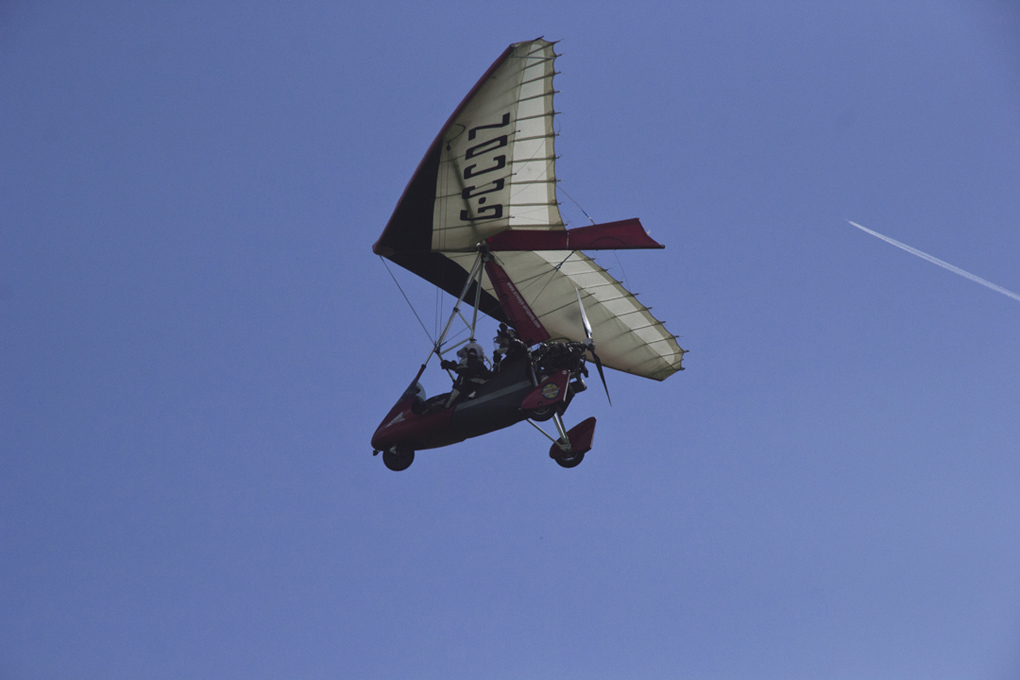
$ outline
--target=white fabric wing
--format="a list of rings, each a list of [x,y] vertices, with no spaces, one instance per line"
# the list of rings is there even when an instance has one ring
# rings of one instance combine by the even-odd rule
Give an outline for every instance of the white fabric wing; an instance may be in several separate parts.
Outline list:
[[[477,243],[508,228],[564,229],[556,201],[554,167],[553,94],[553,44],[543,40],[515,44],[510,55],[481,86],[475,95],[454,119],[443,135],[433,220],[432,248],[438,251],[473,251]]]
[[[597,352],[605,366],[629,373],[662,381],[682,368],[681,363],[685,350],[681,349],[674,336],[619,282],[589,257],[577,251],[521,251],[496,253],[496,258],[552,337],[583,341],[585,336],[577,300],[578,290],[591,326]],[[450,254],[464,268],[472,267],[474,254]],[[494,290],[487,278],[483,281],[483,289],[492,294]]]
[[[478,245],[503,231],[565,231],[556,196],[554,165],[553,84],[555,53],[551,42],[540,39],[511,45],[470,92],[441,131],[412,178],[374,250],[457,296],[475,260]],[[615,279],[585,254],[567,250],[500,250],[492,253],[552,337],[585,340],[575,289],[580,291],[600,358],[607,367],[660,380],[681,369],[682,350],[660,321]],[[484,276],[485,310],[497,318],[504,317],[491,282]]]

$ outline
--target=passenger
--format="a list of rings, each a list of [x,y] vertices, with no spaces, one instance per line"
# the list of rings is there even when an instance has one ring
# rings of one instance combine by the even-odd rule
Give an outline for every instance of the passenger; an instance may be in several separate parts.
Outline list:
[[[501,368],[503,356],[509,354],[509,340],[504,334],[498,333],[494,339],[493,369],[497,371]]]
[[[458,374],[445,407],[449,408],[457,399],[461,393],[476,389],[478,385],[484,384],[493,374],[484,362],[484,352],[480,345],[472,339],[465,347],[458,350],[457,355],[461,361],[457,362],[446,360],[441,360],[441,368],[453,371]]]

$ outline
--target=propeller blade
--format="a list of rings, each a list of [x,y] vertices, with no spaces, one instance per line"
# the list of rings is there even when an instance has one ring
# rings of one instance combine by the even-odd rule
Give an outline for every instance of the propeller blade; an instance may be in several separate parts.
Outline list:
[[[591,353],[606,393],[607,399],[609,403],[611,407],[612,405],[611,399],[609,394],[608,387],[603,369],[602,362],[592,348]]]
[[[592,329],[585,312],[583,304],[580,295],[579,290],[575,287],[575,293],[576,293],[586,338],[590,342],[592,339]]]
[[[612,405],[602,364],[600,359],[594,350],[594,343],[591,326],[586,315],[579,291],[575,286],[575,292],[577,296],[581,317],[586,337],[586,344],[587,350],[591,353],[606,393],[610,406]]]

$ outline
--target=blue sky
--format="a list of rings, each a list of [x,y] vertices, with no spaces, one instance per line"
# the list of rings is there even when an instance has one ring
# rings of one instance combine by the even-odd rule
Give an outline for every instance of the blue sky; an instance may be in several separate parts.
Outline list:
[[[0,678],[520,678],[1015,678],[1020,672],[1020,362],[1020,304],[853,228],[850,219],[1015,292],[1020,290],[1020,10],[1005,2],[399,3],[0,3]],[[572,404],[568,424],[596,415],[595,448],[578,468],[564,471],[547,458],[548,442],[525,425],[419,456],[408,472],[393,474],[371,455],[370,434],[428,353],[428,340],[371,247],[426,148],[462,96],[509,43],[540,36],[560,40],[556,97],[560,186],[598,222],[638,217],[667,250],[599,255],[682,340],[687,370],[660,384],[610,371],[613,407],[594,389]],[[436,294],[404,271],[396,276],[430,323]],[[562,194],[564,216],[580,227],[587,218]]]

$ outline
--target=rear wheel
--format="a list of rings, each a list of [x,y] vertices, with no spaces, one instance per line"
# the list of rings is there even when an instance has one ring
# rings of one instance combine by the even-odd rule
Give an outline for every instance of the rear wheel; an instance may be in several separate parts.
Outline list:
[[[526,414],[529,419],[541,422],[549,420],[555,414],[555,409],[553,405],[540,407],[526,411]]]
[[[393,471],[402,471],[407,469],[414,461],[414,451],[409,449],[399,450],[393,451],[383,451],[383,461],[386,467]]]
[[[566,468],[573,468],[580,464],[583,460],[585,453],[574,454],[574,455],[568,459],[560,456],[555,457],[554,459],[559,466]]]

